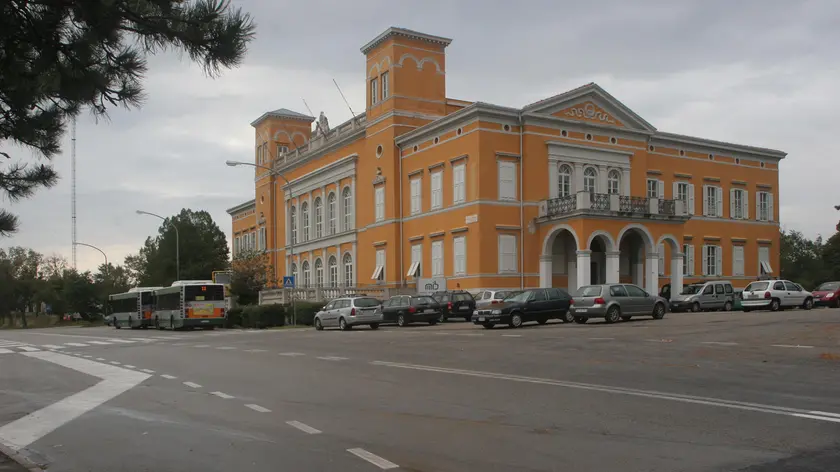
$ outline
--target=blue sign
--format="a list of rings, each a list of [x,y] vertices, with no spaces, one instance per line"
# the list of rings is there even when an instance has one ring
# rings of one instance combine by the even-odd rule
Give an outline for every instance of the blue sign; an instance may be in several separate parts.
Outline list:
[[[295,288],[295,276],[284,276],[283,279],[283,288],[289,288],[287,289]]]

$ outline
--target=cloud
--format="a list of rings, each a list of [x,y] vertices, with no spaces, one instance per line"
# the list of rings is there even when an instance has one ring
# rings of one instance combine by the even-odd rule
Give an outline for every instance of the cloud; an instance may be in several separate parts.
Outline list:
[[[255,136],[249,123],[268,110],[283,107],[305,112],[304,98],[316,116],[323,109],[334,126],[351,116],[331,80],[336,79],[356,113],[364,110],[364,59],[358,49],[392,24],[454,39],[447,51],[447,96],[519,107],[594,80],[660,130],[784,150],[790,153],[779,169],[782,225],[811,235],[830,235],[839,216],[832,206],[840,203],[840,186],[835,185],[834,142],[840,119],[836,111],[840,102],[840,68],[834,59],[840,38],[840,6],[831,1],[790,2],[778,0],[607,1],[585,2],[532,0],[524,10],[500,0],[401,2],[398,10],[388,1],[233,1],[256,17],[259,30],[242,67],[213,80],[176,53],[152,57],[145,85],[148,98],[140,110],[112,109],[109,119],[96,123],[87,115],[79,120],[77,146],[78,240],[104,248],[114,263],[136,250],[157,230],[159,220],[134,214],[136,208],[170,216],[185,207],[208,210],[224,232],[231,228],[226,209],[253,197],[253,171],[225,167],[224,160],[251,160]],[[58,186],[10,207],[21,216],[22,231],[1,244],[29,246],[43,252],[70,255],[69,142],[66,138],[64,153],[53,161],[63,177]],[[79,248],[79,268],[90,269],[102,262],[99,252]]]

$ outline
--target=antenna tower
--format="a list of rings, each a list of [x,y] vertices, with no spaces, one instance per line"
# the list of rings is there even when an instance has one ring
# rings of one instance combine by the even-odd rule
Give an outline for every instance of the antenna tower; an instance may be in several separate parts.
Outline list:
[[[76,202],[76,119],[74,115],[72,119],[71,128],[71,215],[72,251],[72,265],[75,270],[77,267],[77,225]]]

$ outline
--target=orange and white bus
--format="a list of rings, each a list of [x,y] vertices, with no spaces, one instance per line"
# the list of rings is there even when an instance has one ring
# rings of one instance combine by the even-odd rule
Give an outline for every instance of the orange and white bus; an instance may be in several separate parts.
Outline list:
[[[109,296],[109,303],[113,320],[113,324],[117,330],[126,327],[134,329],[141,328],[147,328],[151,325],[153,304],[154,291],[163,287],[135,287],[126,292]]]
[[[226,318],[225,295],[224,285],[204,280],[195,280],[191,281],[176,281],[169,287],[159,289],[154,291],[154,306],[152,314],[152,324],[159,329],[166,329],[193,328],[198,327],[212,329],[223,326]]]

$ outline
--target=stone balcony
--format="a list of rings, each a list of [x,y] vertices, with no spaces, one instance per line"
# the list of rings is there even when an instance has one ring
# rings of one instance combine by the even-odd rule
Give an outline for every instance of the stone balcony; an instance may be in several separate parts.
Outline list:
[[[587,215],[599,215],[654,219],[677,220],[686,220],[690,218],[685,200],[671,200],[655,198],[594,193],[580,191],[575,194],[541,201],[539,205],[539,212],[538,221],[549,221]]]

